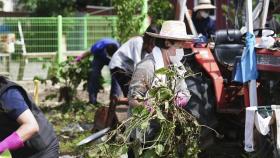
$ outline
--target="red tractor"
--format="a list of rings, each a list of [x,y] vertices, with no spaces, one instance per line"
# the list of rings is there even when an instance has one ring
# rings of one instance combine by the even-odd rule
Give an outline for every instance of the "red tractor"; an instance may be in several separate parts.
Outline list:
[[[218,157],[219,153],[222,157],[230,155],[234,157],[240,157],[244,154],[243,149],[245,118],[245,108],[249,106],[249,97],[248,86],[245,84],[235,82],[232,80],[234,67],[236,60],[241,57],[245,45],[243,41],[241,32],[238,30],[221,30],[216,32],[215,46],[212,50],[208,47],[202,47],[192,43],[185,43],[185,53],[190,55],[185,56],[185,66],[192,68],[190,69],[199,75],[185,79],[192,94],[192,97],[188,105],[188,107],[192,114],[196,116],[200,122],[218,130],[220,134],[224,135],[224,138],[215,139],[215,145],[206,148],[210,149],[206,157]],[[280,50],[256,49],[257,57],[257,65],[259,73],[259,77],[257,81],[257,88],[259,105],[265,105],[280,104],[279,96],[280,92]],[[270,135],[266,136],[259,135],[256,150],[254,153],[257,157],[273,157],[274,151],[274,143],[273,145]],[[210,136],[208,131],[205,128],[202,133],[202,139],[203,145],[213,141]],[[222,151],[224,152],[215,152],[215,150]]]
[[[213,157],[217,158],[224,157],[247,157],[246,155],[253,157],[267,158],[280,157],[276,148],[275,129],[271,131],[268,135],[263,136],[257,132],[254,133],[256,146],[255,152],[247,153],[244,150],[245,110],[250,106],[249,87],[247,83],[244,84],[233,81],[234,72],[236,63],[241,58],[245,44],[245,34],[242,34],[240,30],[235,29],[217,30],[215,37],[215,46],[211,48],[207,44],[203,45],[190,42],[185,43],[184,49],[185,51],[185,56],[183,60],[186,67],[190,68],[194,73],[199,74],[192,77],[187,78],[186,82],[191,92],[192,96],[188,104],[188,109],[201,123],[217,130],[223,137],[216,137],[213,131],[203,128],[201,134],[201,143],[203,151],[199,157]],[[272,111],[260,108],[270,105],[280,105],[280,49],[278,45],[275,50],[256,48],[257,67],[259,76],[256,82],[257,96],[257,101],[259,105],[259,113],[262,115],[271,115]],[[263,28],[267,14],[268,6],[269,1],[265,1],[262,6],[263,12],[257,12],[263,15],[252,15],[256,17],[261,17],[260,28]],[[273,33],[268,36],[274,36],[274,30],[266,29],[255,29],[254,32],[258,44],[261,40],[260,39],[263,33],[272,31]],[[194,35],[196,32],[188,12],[180,12],[186,15],[188,26]],[[276,40],[275,45],[279,44],[280,38],[273,38]],[[184,5],[181,5],[181,10],[184,10]],[[180,16],[180,21],[184,16]]]

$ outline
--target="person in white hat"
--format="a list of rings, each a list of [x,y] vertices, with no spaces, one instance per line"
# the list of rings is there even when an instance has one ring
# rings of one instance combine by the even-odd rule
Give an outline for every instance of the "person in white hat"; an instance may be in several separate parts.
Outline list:
[[[183,65],[180,61],[183,55],[176,53],[181,51],[177,50],[182,48],[184,42],[193,39],[193,35],[187,35],[186,31],[186,27],[184,23],[180,21],[170,20],[163,23],[159,34],[156,33],[146,32],[149,35],[156,38],[155,45],[157,45],[153,48],[152,53],[147,56],[137,65],[132,77],[130,84],[128,97],[130,108],[148,103],[145,97],[147,97],[147,91],[158,81],[156,81],[159,77],[155,77],[155,71],[161,68],[169,68],[169,66],[174,65],[180,66],[184,70],[185,70]],[[186,106],[190,98],[190,94],[184,79],[178,79],[176,87],[176,91],[178,98],[175,99],[177,106],[184,107]],[[162,81],[166,81],[168,79],[164,76],[161,76]]]
[[[131,116],[131,112],[133,108],[140,106],[146,107],[148,111],[153,112],[154,110],[151,105],[148,94],[148,90],[153,86],[163,82],[167,82],[167,77],[163,75],[159,75],[155,76],[155,71],[161,68],[169,68],[169,66],[177,64],[182,66],[182,70],[185,70],[184,67],[180,61],[181,55],[177,54],[176,50],[182,48],[183,43],[188,40],[192,40],[194,38],[188,34],[187,36],[185,23],[180,21],[165,21],[162,25],[162,27],[159,34],[156,33],[146,32],[149,36],[155,37],[155,46],[150,54],[145,57],[142,61],[137,64],[135,69],[130,83],[128,97],[129,105],[128,116]],[[175,89],[176,96],[174,100],[176,106],[185,108],[190,98],[190,93],[188,89],[184,78],[180,79],[176,79],[173,83],[177,83]],[[145,135],[145,142],[155,139],[156,133],[159,133],[160,125],[155,121],[149,121],[149,128]],[[131,133],[131,140],[143,140],[143,135],[139,133],[139,129],[135,129],[135,131]],[[129,150],[128,157],[133,157],[133,150]]]
[[[193,41],[194,37],[193,35],[188,35],[186,32],[186,27],[184,22],[180,21],[170,20],[163,23],[159,34],[155,33],[145,32],[149,35],[156,38],[155,41],[155,46],[152,51],[152,53],[145,57],[142,61],[138,63],[134,72],[130,83],[128,97],[129,105],[128,116],[130,116],[132,109],[138,106],[144,106],[148,111],[152,112],[154,111],[149,100],[149,89],[155,85],[160,84],[165,81],[168,81],[168,77],[163,75],[159,75],[155,76],[155,71],[161,68],[169,68],[172,66],[178,67],[180,71],[180,75],[184,74],[186,70],[184,66],[181,62],[183,56],[180,51],[184,43],[185,42],[190,40]],[[176,96],[173,101],[174,101],[175,105],[183,108],[191,113],[197,118],[201,121],[199,116],[197,116],[201,114],[209,119],[213,119],[207,116],[212,116],[204,106],[204,104],[201,104],[196,101],[195,97],[196,96],[192,97],[184,78],[178,78],[171,83],[176,83],[175,90]],[[154,133],[157,133],[160,128],[159,124],[151,120],[149,130],[145,136],[146,141],[153,140],[155,135]],[[202,134],[210,138],[208,140],[204,136],[205,141],[201,143],[207,142],[207,144],[212,145],[212,138],[210,132],[207,131]],[[137,134],[137,128],[134,133],[131,134],[132,139],[141,139],[141,134]],[[206,145],[200,144],[205,148]]]
[[[217,8],[213,5],[212,5],[210,0],[199,0],[199,4],[193,8],[194,13],[192,15],[192,19],[194,24],[197,31],[197,33],[201,34],[207,38],[210,38],[212,34],[213,36],[215,33],[216,28],[215,25],[215,20],[211,19],[209,15],[211,10],[215,10],[213,9]]]

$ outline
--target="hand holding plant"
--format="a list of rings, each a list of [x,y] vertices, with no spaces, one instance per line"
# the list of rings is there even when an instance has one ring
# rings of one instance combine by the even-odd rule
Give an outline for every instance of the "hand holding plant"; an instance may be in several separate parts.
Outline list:
[[[74,61],[76,62],[80,62],[82,60],[83,56],[83,54],[78,56],[77,56]]]
[[[187,104],[190,98],[190,96],[188,96],[185,94],[181,92],[178,92],[174,99],[174,104],[178,107],[184,108]]]
[[[166,75],[169,79],[167,83],[161,84],[160,83],[155,86],[151,87],[147,93],[147,97],[143,98],[143,105],[136,106],[131,109],[131,116],[114,130],[109,133],[108,138],[105,142],[92,146],[92,149],[89,153],[89,157],[119,157],[124,154],[126,154],[129,148],[132,149],[135,157],[190,157],[195,158],[200,151],[198,144],[199,140],[200,126],[196,120],[197,119],[181,107],[187,104],[189,98],[183,93],[176,93],[173,84],[178,78],[176,69],[166,69],[164,68],[156,71],[156,75]],[[132,137],[134,141],[130,141]],[[156,122],[156,127],[154,126]]]

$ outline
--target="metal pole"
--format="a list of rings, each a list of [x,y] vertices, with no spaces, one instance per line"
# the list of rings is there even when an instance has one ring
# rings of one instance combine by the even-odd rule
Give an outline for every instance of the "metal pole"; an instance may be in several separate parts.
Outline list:
[[[198,34],[196,29],[194,25],[188,10],[187,6],[185,5],[185,12],[183,13],[185,13],[188,24],[193,35],[197,36]],[[186,0],[185,4],[188,2]]]
[[[268,10],[269,8],[269,4],[270,0],[265,0],[264,2],[263,11],[261,17],[261,28],[265,28],[266,21],[267,17]]]
[[[84,45],[84,49],[87,49],[88,46],[87,45],[88,38],[87,33],[88,33],[87,26],[87,22],[88,18],[87,17],[89,16],[85,15],[87,16],[84,16],[83,23],[84,21],[83,25],[84,23],[83,27],[84,26],[83,32],[84,30],[83,34],[84,32],[84,43],[83,41]]]
[[[62,52],[63,54],[62,49],[63,51],[62,42],[62,17],[60,14],[58,17],[58,22],[57,20],[58,25],[57,32],[58,32],[57,37],[58,38],[57,42],[58,40],[57,45],[58,48],[57,53],[57,61],[58,63],[62,62]]]
[[[250,102],[250,106],[258,106],[257,98],[256,81],[257,80],[251,80],[249,83],[249,92]],[[248,32],[252,33],[253,35],[253,25],[252,8],[252,0],[248,0],[246,1],[247,5],[246,11],[247,13],[247,28]]]
[[[177,3],[179,3],[180,8],[179,19],[180,21],[184,21],[184,16],[186,12],[186,0],[178,0]]]

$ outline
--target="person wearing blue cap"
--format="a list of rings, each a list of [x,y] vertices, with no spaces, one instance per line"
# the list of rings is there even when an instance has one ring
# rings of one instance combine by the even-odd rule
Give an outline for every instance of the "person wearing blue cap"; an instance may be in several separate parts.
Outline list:
[[[94,58],[91,65],[92,68],[89,76],[88,83],[89,102],[93,104],[97,104],[97,95],[99,91],[102,87],[100,83],[101,73],[101,71],[105,65],[109,65],[112,56],[119,47],[119,43],[115,40],[110,38],[103,38],[99,40],[96,43],[91,46],[90,50],[76,57],[75,61],[78,62],[90,55],[94,55]],[[117,82],[114,77],[112,77],[111,82],[111,86],[110,99],[115,98],[113,97],[118,97],[121,92],[120,88]]]

